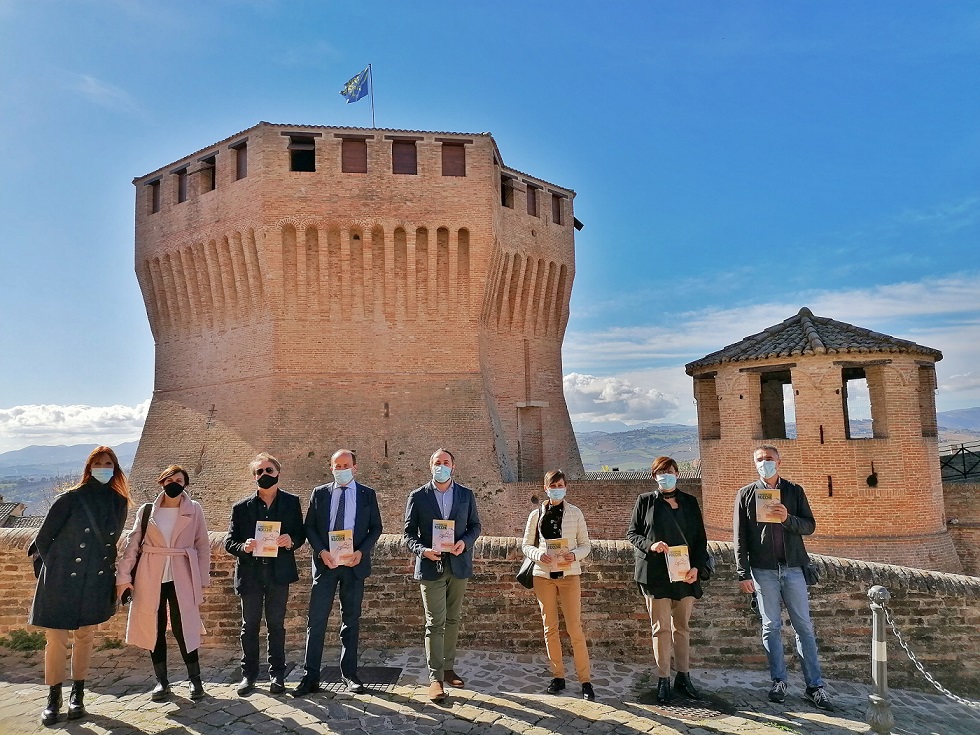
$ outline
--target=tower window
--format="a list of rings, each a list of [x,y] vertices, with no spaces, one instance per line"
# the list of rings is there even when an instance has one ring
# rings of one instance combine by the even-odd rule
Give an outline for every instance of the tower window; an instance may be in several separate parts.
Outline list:
[[[465,148],[463,144],[459,143],[442,142],[442,176],[466,176],[466,165]]]
[[[846,439],[888,438],[883,364],[862,366],[850,365],[843,367],[841,372],[842,380],[841,396],[845,435]],[[872,424],[868,427],[868,418]]]
[[[235,153],[235,179],[240,180],[246,177],[248,172],[247,163],[247,143],[243,141],[230,146]]]
[[[213,191],[216,187],[216,156],[212,156],[201,159],[202,166],[199,173],[200,179],[200,191],[203,192]]]
[[[502,175],[501,178],[501,205],[508,208],[514,208],[514,180],[510,177]]]
[[[552,219],[553,223],[560,225],[562,224],[562,197],[552,193]]]
[[[347,173],[367,173],[367,151],[366,140],[362,139],[343,138],[342,143],[342,172]]]
[[[290,170],[296,172],[315,172],[316,168],[315,151],[315,138],[311,136],[289,135],[290,142],[288,148],[290,155]]]
[[[396,174],[417,175],[417,149],[415,140],[392,140],[392,173]]]
[[[175,172],[177,179],[177,203],[181,203],[187,201],[187,169],[183,168]]]
[[[527,189],[527,213],[532,216],[538,216],[537,191],[539,190],[534,185],[528,184]]]
[[[760,386],[761,390],[760,403],[763,439],[792,439],[796,437],[795,416],[795,398],[790,369],[760,373]]]
[[[159,179],[148,183],[148,189],[149,195],[150,213],[156,213],[160,211],[161,200],[160,199],[161,183]]]

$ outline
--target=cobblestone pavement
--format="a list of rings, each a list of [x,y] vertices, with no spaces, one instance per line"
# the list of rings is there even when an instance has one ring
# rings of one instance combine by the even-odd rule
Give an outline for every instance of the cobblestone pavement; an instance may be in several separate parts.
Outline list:
[[[196,703],[190,701],[176,650],[170,653],[175,695],[171,702],[152,704],[147,694],[153,683],[147,652],[129,648],[96,652],[86,695],[87,717],[45,728],[37,723],[47,693],[42,684],[43,658],[41,652],[22,654],[0,649],[0,735],[17,735],[57,731],[88,735],[193,734],[254,735],[287,733],[291,735],[409,733],[487,733],[491,735],[663,734],[706,735],[722,733],[760,735],[865,733],[868,685],[833,681],[827,688],[837,708],[832,714],[817,710],[802,698],[802,681],[794,677],[784,705],[767,702],[768,678],[764,672],[697,670],[691,673],[701,690],[727,710],[727,714],[680,706],[663,708],[650,703],[650,669],[616,662],[593,661],[593,682],[599,699],[593,704],[578,698],[579,684],[570,677],[564,697],[542,693],[550,679],[545,657],[480,651],[467,652],[458,660],[456,670],[467,680],[466,689],[453,689],[443,705],[429,702],[423,652],[419,649],[362,652],[362,666],[401,667],[402,673],[396,684],[371,686],[368,694],[353,696],[334,687],[305,699],[270,695],[264,682],[248,697],[239,697],[235,689],[240,676],[237,651],[202,650],[202,665],[208,697]],[[980,731],[980,712],[935,695],[893,690],[894,734],[977,735]],[[288,683],[296,683],[302,672],[293,670]]]

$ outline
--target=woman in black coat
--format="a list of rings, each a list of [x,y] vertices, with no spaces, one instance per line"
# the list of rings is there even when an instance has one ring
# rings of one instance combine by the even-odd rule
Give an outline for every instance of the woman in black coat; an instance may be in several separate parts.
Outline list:
[[[43,563],[40,573],[28,623],[46,629],[45,666],[45,682],[49,687],[48,701],[41,717],[41,723],[47,726],[56,723],[62,704],[62,686],[66,672],[65,662],[70,646],[72,687],[67,715],[70,720],[85,715],[83,700],[84,683],[89,667],[96,626],[108,620],[115,612],[115,564],[118,540],[125,524],[130,497],[128,482],[112,449],[99,445],[87,458],[80,483],[55,499],[36,536],[35,545]],[[74,631],[74,642],[69,646],[69,631]]]
[[[706,534],[700,509],[696,498],[675,489],[679,468],[673,459],[661,456],[653,462],[652,473],[660,487],[657,491],[643,494],[638,497],[626,537],[634,547],[635,568],[634,577],[644,598],[652,626],[653,648],[658,667],[657,700],[665,705],[671,701],[670,665],[672,651],[677,672],[673,689],[692,699],[701,698],[689,676],[689,623],[694,601],[703,595],[699,579],[706,576],[708,559]],[[679,581],[670,581],[667,560],[668,553],[679,553],[686,546],[690,568]]]

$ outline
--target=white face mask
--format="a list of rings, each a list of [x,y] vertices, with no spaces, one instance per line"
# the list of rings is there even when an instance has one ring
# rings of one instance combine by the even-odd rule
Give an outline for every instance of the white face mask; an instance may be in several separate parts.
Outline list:
[[[777,464],[776,461],[770,460],[756,460],[756,464],[758,472],[761,478],[765,479],[770,478],[776,475]]]
[[[348,486],[353,479],[353,469],[338,469],[332,471],[336,483],[341,486]]]
[[[432,470],[433,479],[438,483],[445,483],[450,479],[452,472],[452,468],[447,465],[435,465]]]
[[[666,491],[670,491],[674,489],[676,485],[677,477],[670,473],[666,473],[662,474],[658,474],[654,477],[660,488]]]
[[[99,483],[106,484],[111,480],[114,473],[114,468],[91,468],[91,474]]]

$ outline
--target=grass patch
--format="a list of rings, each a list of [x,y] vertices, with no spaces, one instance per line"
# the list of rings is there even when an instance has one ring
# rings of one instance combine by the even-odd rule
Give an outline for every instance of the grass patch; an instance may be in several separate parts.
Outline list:
[[[6,636],[0,636],[0,645],[15,651],[33,651],[42,650],[46,644],[45,634],[39,631],[31,632],[21,629],[14,629]]]
[[[103,651],[106,650],[116,650],[124,648],[125,644],[120,639],[113,637],[106,637],[100,643],[97,650]]]

